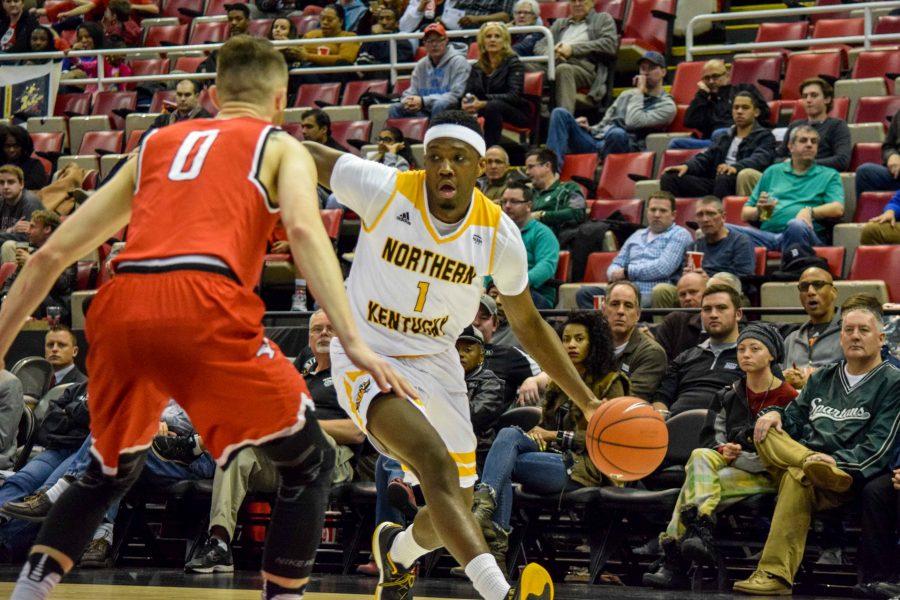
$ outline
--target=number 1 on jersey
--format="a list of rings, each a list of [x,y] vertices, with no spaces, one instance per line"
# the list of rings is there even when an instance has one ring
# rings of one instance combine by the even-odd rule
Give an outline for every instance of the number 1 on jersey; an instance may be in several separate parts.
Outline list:
[[[428,282],[420,281],[417,285],[419,291],[417,300],[414,308],[415,312],[422,312],[423,310],[427,295],[429,290],[430,285]]]

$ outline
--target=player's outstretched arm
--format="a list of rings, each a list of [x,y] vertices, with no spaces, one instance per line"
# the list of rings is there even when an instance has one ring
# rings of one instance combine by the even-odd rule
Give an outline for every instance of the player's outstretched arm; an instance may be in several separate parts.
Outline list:
[[[502,296],[503,308],[513,332],[525,349],[551,378],[575,403],[588,420],[600,402],[583,381],[565,351],[555,331],[541,316],[535,307],[528,287],[516,296]]]
[[[345,153],[315,142],[304,141],[302,144],[307,149],[314,160],[318,175],[318,183],[326,188],[331,189],[331,178],[333,169],[338,159],[345,154]]]
[[[286,135],[277,137],[280,143],[285,144],[278,167],[277,186],[282,219],[288,238],[293,256],[319,303],[328,315],[347,355],[356,366],[371,373],[382,391],[392,390],[399,395],[415,397],[415,390],[365,344],[352,317],[338,260],[320,217],[316,189],[312,183],[315,179],[315,165],[309,153],[295,140]]]
[[[71,217],[67,218],[40,249],[29,259],[14,283],[0,311],[0,358],[4,357],[27,317],[32,314],[47,295],[65,268],[95,249],[128,223],[131,215],[132,199],[135,183],[135,160],[131,159],[111,180],[104,185],[73,213]]]

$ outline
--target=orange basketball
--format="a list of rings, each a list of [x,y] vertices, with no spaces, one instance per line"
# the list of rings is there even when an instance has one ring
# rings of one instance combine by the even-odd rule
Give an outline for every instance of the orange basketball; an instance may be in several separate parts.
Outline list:
[[[615,481],[633,481],[641,479],[655,470],[662,462],[668,448],[668,431],[663,418],[650,404],[639,398],[626,396],[610,400],[602,404],[593,414],[588,424],[586,434],[586,444],[590,459],[603,474]]]

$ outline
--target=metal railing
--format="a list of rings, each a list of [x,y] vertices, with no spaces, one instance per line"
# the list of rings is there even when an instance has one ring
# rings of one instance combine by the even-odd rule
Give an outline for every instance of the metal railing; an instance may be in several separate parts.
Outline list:
[[[870,49],[873,42],[896,42],[900,45],[900,33],[874,34],[874,24],[873,11],[883,9],[893,9],[900,8],[900,0],[893,0],[856,4],[847,4],[725,13],[716,13],[697,15],[689,21],[686,31],[686,61],[692,61],[695,53],[713,54],[769,50],[778,50],[788,48],[808,48],[813,49],[817,46],[840,44],[861,45],[865,49]],[[734,21],[749,21],[765,22],[768,18],[829,13],[848,13],[862,10],[864,21],[864,35],[847,36],[827,38],[729,44],[714,44],[698,46],[694,43],[694,28],[701,23],[727,22]]]
[[[277,47],[311,45],[376,42],[385,41],[389,42],[390,63],[359,65],[348,65],[321,67],[302,67],[290,69],[289,74],[294,75],[336,73],[381,72],[389,70],[391,83],[396,82],[400,71],[411,71],[417,63],[398,63],[397,42],[401,40],[422,39],[423,33],[409,33],[379,34],[366,36],[285,40],[272,42]],[[148,55],[165,54],[207,53],[221,47],[224,43],[209,43],[200,45],[189,45],[88,50],[0,54],[0,65],[6,62],[46,59],[59,60],[69,57],[97,57],[114,55],[145,59]],[[94,84],[102,91],[107,84],[152,82],[156,81],[205,80],[214,79],[216,73],[171,73],[159,75],[137,75],[125,77],[109,77],[105,75],[105,61],[98,60],[97,77],[61,80],[61,84],[76,86]],[[540,33],[548,40],[545,54],[521,57],[522,62],[547,63],[547,78],[552,82],[555,78],[554,40],[549,28],[542,26],[509,27],[510,34]],[[478,29],[447,31],[449,38],[471,38],[478,34]]]

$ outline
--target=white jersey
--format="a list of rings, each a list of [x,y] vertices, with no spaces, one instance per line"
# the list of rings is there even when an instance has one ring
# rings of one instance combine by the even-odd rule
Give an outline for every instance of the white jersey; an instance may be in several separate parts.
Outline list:
[[[424,171],[399,172],[392,168],[347,154],[336,161],[330,184],[338,201],[360,215],[362,225],[347,285],[351,308],[364,339],[376,352],[388,356],[418,356],[438,354],[453,346],[464,327],[472,323],[479,306],[483,277],[490,274],[501,295],[518,295],[527,288],[527,256],[518,227],[497,206],[476,189],[469,209],[461,224],[453,231],[441,235],[441,224],[435,221],[427,207]]]

